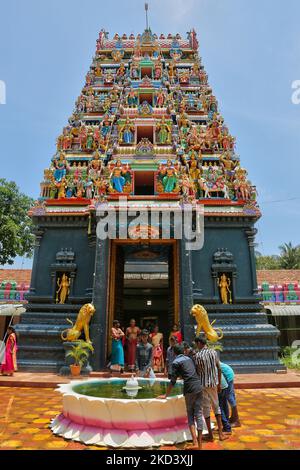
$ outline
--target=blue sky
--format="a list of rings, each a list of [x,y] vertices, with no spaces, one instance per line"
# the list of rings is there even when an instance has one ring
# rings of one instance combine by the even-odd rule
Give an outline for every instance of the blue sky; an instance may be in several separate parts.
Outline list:
[[[292,82],[300,79],[300,4],[299,0],[209,0],[149,0],[151,29],[157,33],[185,33],[192,28],[196,29],[200,43],[200,53],[222,113],[233,135],[237,136],[237,152],[241,157],[242,164],[248,169],[252,182],[257,185],[263,217],[259,223],[258,248],[263,254],[276,253],[281,242],[299,243],[300,219],[300,193],[299,189],[300,107],[292,103]],[[0,105],[0,141],[1,177],[16,181],[22,191],[34,197],[39,196],[39,186],[43,173],[55,151],[55,140],[71,113],[76,98],[80,93],[86,73],[90,65],[99,31],[103,27],[112,34],[119,33],[141,33],[145,27],[144,0],[115,0],[111,2],[102,0],[52,0],[48,2],[37,0],[11,0],[0,6],[0,80],[5,81],[7,89],[7,105]],[[15,268],[22,267],[22,259],[15,262]],[[27,260],[23,266],[31,266]]]

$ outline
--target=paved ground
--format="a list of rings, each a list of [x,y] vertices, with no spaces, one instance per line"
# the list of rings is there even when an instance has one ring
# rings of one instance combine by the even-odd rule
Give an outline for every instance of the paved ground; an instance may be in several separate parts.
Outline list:
[[[300,411],[299,407],[300,389],[292,388],[290,389],[269,389],[241,390],[237,392],[241,417],[243,421],[243,427],[234,431],[233,437],[224,443],[217,442],[203,445],[206,450],[241,450],[245,449],[258,450],[285,450],[300,449]],[[88,447],[77,443],[69,442],[54,436],[48,428],[49,421],[61,411],[61,396],[51,388],[38,389],[33,388],[0,387],[0,450],[24,449],[41,450],[61,450],[84,449],[99,450],[99,447]],[[168,447],[166,449],[176,449]]]
[[[235,378],[236,389],[270,388],[293,388],[300,387],[300,371],[294,371],[290,370],[288,373],[282,374],[237,374]],[[0,376],[0,387],[4,386],[27,387],[33,388],[34,387],[47,388],[56,387],[57,384],[63,383],[67,383],[70,381],[70,377],[62,377],[58,375],[49,373],[40,373],[18,372],[12,377],[8,377]],[[90,378],[105,377],[109,377],[111,374],[107,373],[93,373]],[[131,376],[131,374],[124,374],[123,377]],[[86,379],[86,377],[82,377],[82,381]]]

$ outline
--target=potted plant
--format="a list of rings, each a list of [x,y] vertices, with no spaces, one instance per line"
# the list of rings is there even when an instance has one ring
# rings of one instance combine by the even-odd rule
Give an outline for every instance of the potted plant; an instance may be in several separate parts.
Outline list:
[[[94,351],[94,349],[91,343],[86,342],[82,340],[80,340],[73,345],[71,350],[67,353],[66,357],[69,357],[74,359],[74,363],[70,365],[71,372],[72,376],[76,377],[80,376],[81,370],[84,365],[87,361],[90,353]]]

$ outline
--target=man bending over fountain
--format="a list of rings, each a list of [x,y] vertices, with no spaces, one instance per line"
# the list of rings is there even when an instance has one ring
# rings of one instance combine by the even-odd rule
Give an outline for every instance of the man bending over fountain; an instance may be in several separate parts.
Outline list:
[[[202,411],[202,386],[193,361],[190,357],[184,355],[184,349],[182,345],[176,344],[174,347],[174,352],[176,357],[172,365],[171,379],[165,395],[158,397],[160,399],[166,399],[170,393],[178,378],[182,378],[184,383],[184,390],[189,426],[193,441],[193,449],[202,449],[203,416]],[[196,431],[195,423],[196,421],[198,434]]]

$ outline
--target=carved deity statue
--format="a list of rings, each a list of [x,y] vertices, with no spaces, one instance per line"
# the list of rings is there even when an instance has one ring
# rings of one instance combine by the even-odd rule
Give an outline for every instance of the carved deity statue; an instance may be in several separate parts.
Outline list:
[[[220,291],[221,300],[224,305],[227,305],[232,303],[232,293],[230,289],[231,283],[231,282],[230,278],[227,278],[226,274],[222,274],[220,278],[218,280],[218,284]]]
[[[63,276],[57,280],[57,283],[58,289],[56,292],[56,303],[63,304],[65,304],[70,291],[70,282],[69,277],[65,274],[63,274]]]
[[[159,143],[162,144],[169,145],[171,142],[171,129],[169,125],[167,123],[165,119],[165,117],[163,117],[161,121],[157,126]]]

